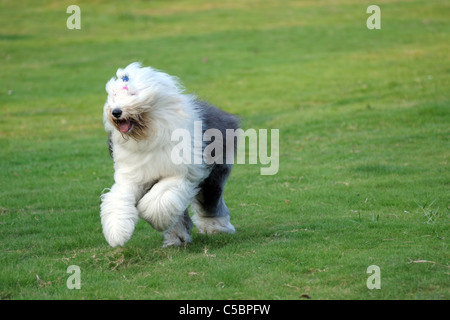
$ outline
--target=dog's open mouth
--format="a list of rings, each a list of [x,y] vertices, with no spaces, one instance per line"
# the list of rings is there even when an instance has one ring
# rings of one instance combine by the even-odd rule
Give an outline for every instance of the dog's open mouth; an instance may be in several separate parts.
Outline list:
[[[131,129],[133,124],[132,123],[131,121],[127,120],[115,120],[116,123],[118,127],[120,132],[124,133],[128,133]]]
[[[118,117],[118,115],[114,115],[111,113],[110,117],[111,123],[113,123],[115,128],[119,131],[124,139],[127,140],[131,138],[137,141],[138,140],[146,138],[148,133],[148,129],[149,117],[148,113],[144,112],[138,113],[137,111],[136,114],[127,115]]]

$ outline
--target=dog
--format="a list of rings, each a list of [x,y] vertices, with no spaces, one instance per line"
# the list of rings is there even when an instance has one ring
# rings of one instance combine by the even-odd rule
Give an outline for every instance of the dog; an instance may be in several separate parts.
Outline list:
[[[234,115],[227,113],[192,95],[187,94],[177,78],[150,67],[144,67],[139,63],[132,63],[125,68],[117,70],[116,77],[111,78],[106,85],[107,99],[103,109],[103,121],[105,129],[109,134],[109,150],[114,162],[114,184],[109,190],[105,189],[101,197],[100,214],[103,233],[108,244],[113,247],[122,246],[131,238],[139,218],[145,220],[156,230],[163,233],[164,239],[163,246],[178,246],[192,242],[191,231],[195,223],[200,233],[211,234],[221,232],[234,234],[235,228],[230,222],[230,212],[225,203],[223,196],[225,185],[234,164],[225,161],[233,158],[236,148],[236,139],[225,139],[230,131],[239,129],[239,119]],[[209,161],[205,153],[207,147],[204,135],[211,128],[222,134],[223,140],[222,147],[210,152]],[[183,161],[174,161],[174,156],[184,149],[180,148],[181,143],[173,138],[174,132],[185,132],[183,146],[192,146],[182,157]],[[202,131],[200,136],[195,134],[199,123]],[[188,210],[188,206],[194,214],[191,219]],[[229,146],[231,140],[234,146]]]

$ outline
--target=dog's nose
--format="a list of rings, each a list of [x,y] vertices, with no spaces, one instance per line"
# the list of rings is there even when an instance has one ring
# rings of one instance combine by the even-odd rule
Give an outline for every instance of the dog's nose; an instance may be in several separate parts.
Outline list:
[[[122,110],[118,108],[116,108],[112,110],[112,114],[116,119],[117,117],[117,119],[121,117],[122,114]]]

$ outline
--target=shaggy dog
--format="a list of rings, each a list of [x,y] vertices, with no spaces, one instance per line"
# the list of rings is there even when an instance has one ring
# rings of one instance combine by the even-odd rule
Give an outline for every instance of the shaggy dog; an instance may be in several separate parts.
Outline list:
[[[105,238],[111,246],[123,246],[131,237],[139,217],[145,220],[156,230],[163,232],[164,238],[164,246],[180,245],[191,241],[190,231],[193,225],[187,210],[189,205],[194,214],[192,219],[200,232],[208,234],[219,232],[233,233],[235,230],[230,221],[229,211],[223,199],[224,187],[233,165],[226,160],[233,159],[236,148],[236,138],[232,137],[232,147],[227,135],[239,127],[238,119],[234,116],[224,112],[205,102],[197,100],[194,96],[185,94],[176,78],[149,67],[143,67],[138,63],[132,63],[124,69],[119,69],[114,77],[106,83],[107,100],[104,106],[103,119],[105,129],[109,134],[109,146],[111,155],[114,161],[114,184],[109,191],[101,196],[101,221]],[[221,134],[208,138],[222,146],[205,154],[208,129],[212,129]],[[178,155],[184,150],[181,146],[192,146],[182,156],[183,161],[174,161],[174,155]],[[186,133],[174,140],[173,135],[178,132]],[[197,134],[199,129],[194,124],[201,124],[201,135]],[[223,137],[223,141],[214,141],[218,137]],[[184,139],[184,144],[179,143],[179,138]]]

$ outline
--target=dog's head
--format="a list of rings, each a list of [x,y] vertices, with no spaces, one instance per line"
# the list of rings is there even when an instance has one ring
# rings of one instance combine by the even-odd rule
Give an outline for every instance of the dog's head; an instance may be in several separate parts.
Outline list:
[[[149,67],[141,67],[141,63],[132,63],[124,69],[118,69],[115,77],[111,78],[106,85],[106,90],[108,94],[107,100],[105,104],[103,118],[106,131],[111,132],[115,130],[119,131],[124,138],[130,138],[138,140],[147,138],[152,125],[152,121],[159,115],[163,115],[164,111],[164,105],[168,105],[180,96],[182,89],[176,78],[173,77]]]

